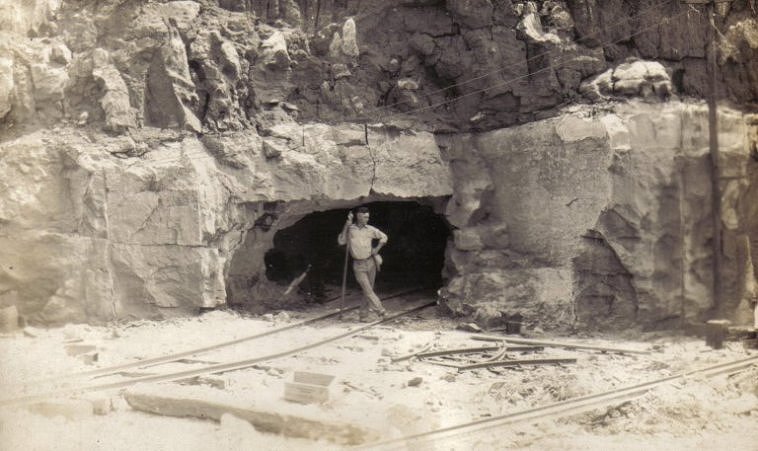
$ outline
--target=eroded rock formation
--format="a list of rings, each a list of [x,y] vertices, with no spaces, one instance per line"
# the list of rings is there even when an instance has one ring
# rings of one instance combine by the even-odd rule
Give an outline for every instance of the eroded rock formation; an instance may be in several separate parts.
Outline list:
[[[83,1],[36,0],[22,4],[5,0],[0,3],[0,305],[15,304],[23,315],[43,322],[88,321],[181,312],[233,302],[255,304],[267,296],[263,257],[276,232],[309,213],[371,201],[450,197],[446,207],[438,207],[453,229],[445,271],[444,304],[452,311],[490,324],[494,318],[517,314],[546,327],[660,325],[717,314],[739,319],[754,291],[758,214],[755,208],[757,119],[751,114],[758,96],[758,32],[752,2],[737,0],[718,20],[719,93],[735,104],[720,115],[726,301],[711,312],[711,222],[706,109],[697,99],[707,93],[705,62],[708,24],[704,15],[681,3],[568,1],[313,1],[309,0]]]
[[[445,291],[449,306],[458,313],[471,314],[481,307],[494,313],[544,319],[553,324],[581,324],[585,327],[630,326],[637,323],[652,324],[684,318],[694,322],[712,307],[710,168],[707,135],[707,108],[671,102],[654,105],[635,102],[607,111],[580,110],[533,124],[475,135],[459,135],[442,143],[456,182],[456,191],[448,206],[448,217],[455,226],[455,247],[450,251],[454,275]],[[755,162],[746,153],[745,136],[749,128],[743,115],[731,110],[721,113],[719,136],[724,165],[722,171],[724,240],[727,265],[725,285],[729,287],[721,312],[747,311],[746,300],[755,295],[748,283],[754,270],[742,256],[750,253],[748,240],[756,235],[751,216],[741,212],[750,201],[747,188],[755,183]]]

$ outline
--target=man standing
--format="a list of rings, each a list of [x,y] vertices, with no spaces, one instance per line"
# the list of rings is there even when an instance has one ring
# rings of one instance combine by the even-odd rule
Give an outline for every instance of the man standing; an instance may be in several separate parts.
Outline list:
[[[360,311],[360,317],[362,321],[367,319],[371,311],[382,317],[386,315],[386,311],[379,298],[373,290],[377,270],[382,261],[378,253],[388,240],[388,236],[376,228],[368,224],[370,214],[367,207],[358,207],[356,217],[356,223],[353,225],[353,214],[349,211],[346,223],[338,237],[338,244],[343,245],[347,244],[353,259],[353,269],[355,277],[362,289],[366,302]],[[377,246],[373,248],[373,240],[378,240]]]

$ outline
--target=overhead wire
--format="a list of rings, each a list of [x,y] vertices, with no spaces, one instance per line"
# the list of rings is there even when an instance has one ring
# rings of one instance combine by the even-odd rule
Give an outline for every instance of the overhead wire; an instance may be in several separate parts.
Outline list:
[[[409,110],[402,113],[406,115],[435,108],[452,103],[459,99],[468,97],[485,92],[491,89],[505,86],[540,73],[559,67],[574,56],[569,56],[565,60],[519,76],[514,78],[454,97],[438,103]],[[551,51],[546,51],[516,63],[502,67],[466,81],[437,90],[432,92],[439,92],[480,79],[507,69],[524,65],[528,65],[529,61],[549,55]],[[600,46],[613,45],[623,42],[646,31],[660,25],[665,21],[681,16],[681,12],[668,18],[664,18],[657,22],[612,42],[600,42]],[[673,2],[673,0],[667,0],[629,18],[610,24],[597,32],[606,32],[610,27],[636,19],[642,18],[648,14]],[[164,161],[180,161],[185,155],[192,156],[192,154],[185,154],[181,156],[171,157]],[[200,158],[214,157],[202,151],[198,151],[193,155],[200,155]],[[304,146],[305,145],[287,146],[287,151],[295,150]],[[325,136],[331,132],[310,135],[310,138]],[[375,107],[374,111],[386,109],[391,105]],[[378,117],[377,122],[381,122],[387,115]],[[165,160],[149,160],[153,162],[160,162]]]
[[[579,38],[573,42],[578,43],[595,37],[596,34],[604,34],[617,25],[623,24],[635,19],[640,19],[650,13],[659,12],[666,6],[675,0],[664,0],[664,1],[646,9],[630,17],[625,17],[624,19],[608,24],[604,27],[597,30],[596,32],[590,33]],[[455,88],[466,85],[498,73],[512,67],[512,65],[505,65],[463,81],[459,82],[431,91],[424,93],[429,96]],[[553,51],[547,50],[527,58],[524,62],[516,63],[520,65],[526,64],[534,60],[550,55]],[[375,109],[387,109],[401,105],[406,102],[402,101],[380,106]],[[504,47],[503,51],[508,52],[513,56],[516,52]]]
[[[428,110],[452,103],[460,99],[483,93],[494,88],[500,88],[541,73],[561,67],[573,59],[575,55],[570,55],[540,69],[497,83],[433,104],[405,111],[401,114],[406,115]],[[668,21],[673,20],[687,13],[689,9],[685,9],[671,16],[663,18],[647,26],[637,29],[635,32],[613,41],[601,41],[598,45],[602,47],[622,43],[651,29],[659,26]],[[209,154],[204,151],[198,151],[194,153],[189,152],[184,154],[164,159],[142,160],[148,162],[155,163],[179,161],[184,159],[207,158],[215,158],[214,154]],[[478,76],[478,79],[506,69],[529,63],[532,59],[547,55],[551,52],[544,52],[525,60]],[[329,132],[314,134],[307,137],[311,139],[321,137],[333,132]],[[285,148],[289,151],[304,147],[304,143]],[[628,19],[638,18],[650,12],[653,8],[649,8],[644,12]],[[657,6],[661,7],[674,1],[673,0],[667,0]],[[377,123],[389,116],[385,115],[378,118]],[[384,107],[376,107],[377,111]],[[467,82],[461,82],[460,86]],[[453,88],[451,86],[445,89]],[[603,31],[607,31],[604,27]]]

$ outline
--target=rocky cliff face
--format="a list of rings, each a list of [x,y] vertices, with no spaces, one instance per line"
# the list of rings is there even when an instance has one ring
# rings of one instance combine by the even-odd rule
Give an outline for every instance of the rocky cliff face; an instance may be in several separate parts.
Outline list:
[[[501,313],[545,320],[551,324],[580,324],[584,327],[630,326],[641,323],[653,326],[684,317],[693,322],[712,309],[712,238],[710,176],[707,131],[707,108],[672,102],[656,105],[632,102],[608,111],[579,109],[556,118],[514,128],[445,139],[441,145],[454,173],[455,191],[446,214],[457,228],[450,254],[454,275],[445,291],[450,308],[459,313],[476,314],[485,320]],[[751,202],[748,187],[755,184],[756,161],[748,156],[744,142],[748,128],[744,116],[734,111],[723,111],[718,122],[723,165],[722,179],[726,299],[718,310],[734,315],[750,313],[747,301],[756,294],[751,285],[755,268],[743,256],[750,254],[749,242],[756,239],[755,217],[743,211]]]
[[[378,200],[450,198],[446,207],[437,207],[455,230],[448,248],[446,303],[454,312],[486,318],[518,313],[547,326],[653,324],[676,318],[698,319],[710,310],[710,200],[706,110],[693,99],[707,92],[704,66],[708,25],[703,14],[678,2],[512,1],[353,1],[319,0],[119,2],[38,0],[22,4],[0,0],[0,302],[17,304],[24,315],[46,322],[97,320],[188,311],[233,300],[256,303],[266,294],[263,257],[277,231],[309,213]],[[749,200],[756,190],[755,119],[747,113],[758,98],[758,32],[751,2],[739,0],[720,18],[718,89],[735,106],[721,116],[724,247],[729,294],[721,313],[735,317],[751,295],[758,214]]]

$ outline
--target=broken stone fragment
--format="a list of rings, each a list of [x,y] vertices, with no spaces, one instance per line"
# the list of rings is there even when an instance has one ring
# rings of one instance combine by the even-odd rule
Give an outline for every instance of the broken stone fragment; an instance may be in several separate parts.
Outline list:
[[[482,329],[475,323],[465,323],[457,326],[456,329],[471,332],[482,332]]]
[[[241,72],[241,64],[236,50],[234,46],[231,42],[224,40],[220,46],[220,51],[221,61],[224,66],[224,70],[228,72],[233,77],[238,77]]]
[[[356,38],[356,26],[355,22],[352,18],[348,18],[343,25],[341,48],[343,54],[349,57],[357,58],[359,54],[359,50]]]
[[[339,33],[335,31],[332,38],[331,42],[329,45],[329,56],[336,59],[340,58],[341,55],[342,41],[341,37]]]
[[[455,246],[457,249],[465,251],[474,251],[483,249],[484,246],[480,235],[476,229],[467,227],[467,228],[455,230],[453,234]]]
[[[284,34],[279,31],[275,31],[272,35],[261,43],[261,57],[262,63],[267,69],[274,70],[288,70],[291,62],[290,57],[288,53],[286,40]]]
[[[89,113],[86,111],[82,111],[77,118],[76,123],[77,126],[84,126],[87,124],[89,117]]]
[[[154,55],[148,70],[146,104],[146,117],[150,125],[166,128],[182,128],[197,132],[203,130],[200,122],[189,107],[197,105],[198,99],[189,69],[185,46],[177,30],[173,27],[169,27],[169,39]]]
[[[402,78],[397,81],[397,84],[398,88],[405,90],[418,90],[419,86],[418,82],[413,79],[409,78]]]
[[[72,54],[68,47],[64,43],[60,42],[54,42],[50,47],[49,59],[51,63],[55,63],[63,66],[67,66],[71,62],[72,58]]]
[[[64,90],[69,79],[65,68],[54,68],[42,63],[36,63],[31,65],[31,72],[34,89],[34,100],[38,103],[58,102],[64,99]]]
[[[348,68],[346,64],[334,64],[332,67],[332,73],[335,80],[352,76],[352,74]]]
[[[413,378],[407,382],[407,386],[412,387],[418,386],[422,383],[423,379],[422,377],[415,377]]]
[[[533,8],[527,7],[527,12],[517,26],[517,29],[525,35],[531,40],[535,42],[544,44],[548,43],[557,44],[561,44],[561,38],[554,33],[544,31],[538,12],[532,11]],[[528,5],[532,4],[530,1]]]
[[[106,116],[106,120],[105,129],[116,132],[120,132],[137,127],[136,110],[130,106],[129,90],[120,73],[112,64],[104,64],[97,67],[93,68],[92,74],[104,93],[100,100],[100,104]]]
[[[263,140],[263,150],[264,156],[268,159],[272,159],[281,157],[282,153],[286,150],[286,146],[282,144],[269,140]]]
[[[227,146],[223,141],[212,135],[202,135],[201,141],[205,147],[216,159],[220,163],[238,169],[246,168],[248,165],[238,148],[231,146]]]

